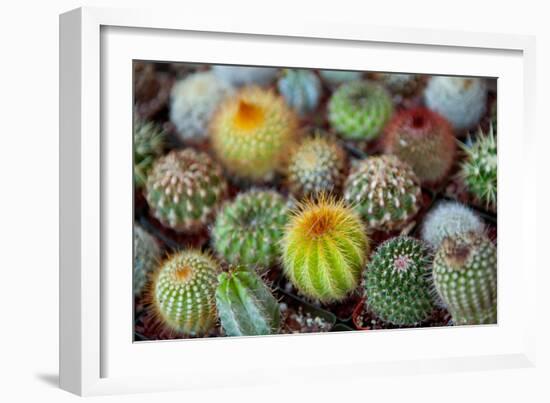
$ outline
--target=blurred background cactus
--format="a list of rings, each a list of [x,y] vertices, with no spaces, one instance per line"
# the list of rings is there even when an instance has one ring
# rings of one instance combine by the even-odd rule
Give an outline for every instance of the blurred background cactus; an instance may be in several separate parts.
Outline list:
[[[308,70],[286,69],[278,81],[277,85],[279,92],[284,98],[289,106],[293,108],[300,116],[304,116],[308,113],[314,111],[318,106],[322,92],[320,80],[314,72]]]
[[[134,262],[133,271],[133,288],[134,296],[140,296],[144,291],[151,275],[154,271],[160,262],[161,256],[161,250],[154,237],[145,231],[141,226],[134,224],[133,243]]]
[[[357,81],[362,79],[363,73],[356,71],[332,70],[320,70],[319,73],[325,84],[332,90],[341,84],[352,81]]]
[[[147,177],[156,158],[162,154],[164,149],[167,135],[165,131],[156,123],[139,120],[134,121],[134,184],[137,189],[143,188],[146,182]]]
[[[278,70],[277,68],[259,67],[229,66],[215,65],[211,69],[217,77],[229,84],[236,87],[239,87],[247,85],[253,85],[266,86],[275,80]]]

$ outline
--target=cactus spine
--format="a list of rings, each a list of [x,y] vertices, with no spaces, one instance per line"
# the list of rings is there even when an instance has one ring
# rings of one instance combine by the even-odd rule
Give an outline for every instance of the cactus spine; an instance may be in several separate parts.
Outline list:
[[[133,280],[133,288],[134,296],[137,297],[141,295],[145,288],[150,276],[155,270],[160,259],[161,253],[160,249],[154,238],[139,225],[134,225],[133,241],[134,255]]]
[[[312,71],[306,70],[294,70],[290,69],[284,71],[283,75],[278,81],[278,89],[281,94],[289,105],[301,116],[303,116],[310,112],[314,111],[318,106],[321,94],[321,84],[319,78]]]
[[[166,132],[159,126],[152,122],[137,120],[134,123],[134,181],[135,187],[139,189],[145,186],[147,176],[150,171],[155,159],[161,155],[163,151],[166,138]]]

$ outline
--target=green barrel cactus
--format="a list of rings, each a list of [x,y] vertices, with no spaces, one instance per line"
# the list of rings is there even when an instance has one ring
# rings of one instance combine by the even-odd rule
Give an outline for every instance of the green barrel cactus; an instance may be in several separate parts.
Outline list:
[[[341,85],[332,95],[328,104],[328,118],[331,126],[340,134],[342,138],[349,140],[372,140],[378,137],[393,112],[393,106],[391,98],[386,89],[380,84],[370,81],[355,81]]]
[[[354,206],[357,211],[366,223],[369,229],[386,231],[401,230],[419,210],[421,199],[421,190],[418,179],[410,166],[392,155],[371,156],[358,162],[350,174],[344,186],[344,198],[349,204]]]
[[[161,251],[154,237],[147,232],[139,225],[134,225],[133,240],[134,265],[133,268],[133,292],[135,297],[142,295],[149,280],[149,278],[156,268],[160,260],[161,255]]]
[[[396,237],[385,242],[378,247],[367,267],[365,274],[365,295],[369,308],[382,320],[400,326],[415,325],[429,318],[435,306],[432,296],[431,263],[430,251],[422,241],[409,237]]]
[[[156,313],[161,322],[170,329],[178,333],[192,336],[206,334],[216,325],[217,315],[215,295],[217,284],[217,278],[222,269],[213,259],[201,252],[192,250],[179,251],[164,261],[155,274],[153,284],[153,305]]]
[[[301,117],[315,110],[319,104],[320,98],[322,93],[320,80],[314,72],[309,70],[291,69],[287,69],[279,79],[277,85],[279,92],[284,98],[288,105],[292,107]]]
[[[133,127],[134,149],[134,183],[136,188],[141,190],[145,185],[147,176],[149,173],[154,162],[163,152],[166,140],[166,132],[158,125],[150,121],[136,120]]]
[[[229,336],[247,336],[277,334],[279,330],[281,319],[279,303],[270,290],[256,273],[242,267],[237,267],[227,272],[221,273],[218,278],[218,286],[216,290],[216,301],[218,313],[225,334]]]
[[[289,203],[278,193],[274,191],[251,190],[240,194],[234,200],[225,204],[218,214],[212,229],[213,246],[219,256],[231,264],[241,264],[255,267],[259,270],[264,270],[275,264],[280,254],[280,242],[289,212]]]
[[[188,148],[181,150],[175,150],[157,160],[153,166],[147,179],[146,188],[146,198],[153,215],[164,225],[177,231],[193,233],[201,230],[210,222],[226,194],[227,186],[220,167],[205,153]]]
[[[497,321],[497,249],[488,237],[483,234],[472,232],[459,234],[445,239],[435,255],[433,266],[433,278],[438,294],[446,305],[456,325],[493,324]]]

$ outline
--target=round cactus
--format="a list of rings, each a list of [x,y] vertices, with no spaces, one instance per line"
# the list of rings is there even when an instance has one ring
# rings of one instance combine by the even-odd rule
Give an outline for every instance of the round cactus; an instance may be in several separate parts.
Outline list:
[[[278,70],[277,68],[263,67],[226,66],[218,65],[212,67],[212,70],[215,75],[222,80],[236,87],[248,85],[255,85],[264,86],[270,84],[276,77]]]
[[[463,130],[468,129],[476,125],[484,114],[486,109],[487,93],[487,86],[485,80],[480,78],[448,77],[440,76],[430,78],[424,94],[426,105],[431,109],[439,113],[447,119],[453,126],[457,130]]]
[[[367,267],[365,274],[365,294],[368,306],[381,320],[397,325],[415,325],[429,318],[434,308],[434,302],[432,296],[432,285],[430,273],[431,263],[430,253],[426,245],[419,240],[409,237],[396,237],[385,242],[379,246]]]
[[[283,75],[278,81],[278,89],[281,94],[289,105],[301,116],[303,116],[310,112],[315,110],[318,106],[321,94],[321,84],[319,79],[313,71],[305,70],[285,70]]]
[[[421,190],[418,179],[410,166],[392,155],[383,155],[370,157],[357,163],[344,185],[344,198],[349,204],[353,205],[370,229],[388,231],[402,229],[419,210],[421,198]]]
[[[300,197],[314,195],[322,192],[327,193],[338,192],[342,186],[347,168],[346,154],[340,145],[334,139],[316,132],[315,136],[304,139],[290,154],[289,162],[286,169],[286,176],[289,188],[292,193]]]
[[[485,235],[474,232],[469,232],[445,238],[435,256],[433,267],[433,279],[438,293],[450,312],[454,323],[458,325],[489,324],[497,323],[497,254],[496,247]]]
[[[134,183],[136,188],[140,189],[145,185],[147,176],[156,158],[162,154],[166,139],[166,132],[159,126],[152,122],[138,120],[134,122]]]
[[[332,95],[328,104],[328,118],[331,125],[344,139],[355,140],[372,140],[378,137],[392,113],[393,109],[392,101],[388,93],[382,85],[369,81],[356,81],[344,84],[337,89]]]
[[[485,207],[491,210],[496,210],[497,198],[497,143],[491,126],[489,130],[486,134],[480,128],[475,142],[471,147],[463,146],[466,156],[461,165],[461,176],[468,189],[480,203],[485,204]]]
[[[227,203],[218,214],[212,230],[213,245],[218,255],[231,264],[241,264],[255,267],[259,269],[267,269],[275,263],[280,255],[280,247],[279,243],[282,237],[283,229],[288,217],[289,204],[281,195],[274,191],[251,190],[245,193],[239,194],[234,201]]]
[[[217,320],[215,295],[217,284],[217,277],[221,270],[217,263],[208,256],[198,251],[189,250],[176,253],[163,262],[156,273],[153,282],[153,305],[157,315],[163,324],[177,333],[194,336],[204,334],[213,328]]]
[[[446,237],[462,234],[472,231],[479,233],[483,232],[485,227],[481,219],[469,208],[457,202],[446,201],[440,203],[426,215],[422,228],[422,238],[434,249],[438,248]]]
[[[424,81],[422,75],[412,74],[384,73],[376,73],[375,78],[381,81],[392,94],[408,97],[416,93],[423,85]]]
[[[453,164],[456,148],[456,141],[450,124],[442,117],[436,113],[424,108],[415,108],[398,112],[390,121],[385,130],[383,141],[384,152],[396,155],[399,159],[409,164],[422,183],[438,183],[447,175]]]
[[[156,268],[160,258],[161,254],[160,248],[154,238],[139,225],[134,225],[133,239],[134,255],[133,278],[133,292],[135,297],[140,296],[143,292],[151,274]]]
[[[223,199],[226,193],[227,186],[220,167],[206,154],[189,148],[182,150],[175,150],[157,160],[153,166],[147,179],[146,188],[146,198],[154,216],[164,225],[178,231],[191,233],[199,231],[209,223]]]
[[[295,138],[297,126],[297,119],[295,114],[286,104],[283,99],[272,92],[258,87],[245,87],[234,97],[227,98],[222,104],[213,118],[210,135],[212,140],[212,145],[219,159],[229,172],[241,178],[256,181],[262,181],[271,179],[276,170],[280,168],[285,154]]]
[[[358,286],[362,270],[369,251],[369,241],[365,233],[364,227],[360,219],[353,210],[348,207],[341,201],[321,195],[315,201],[310,200],[300,205],[295,211],[286,227],[282,243],[283,247],[283,263],[285,275],[300,292],[307,297],[326,303],[343,300],[348,295]]]
[[[333,89],[341,84],[352,81],[357,81],[362,79],[362,73],[357,71],[328,70],[319,70],[319,73],[324,82],[326,83],[329,88]]]
[[[278,333],[280,326],[280,310],[278,302],[269,289],[257,274],[242,267],[236,267],[229,272],[225,272],[219,275],[216,293],[216,301],[220,322],[227,336],[242,336],[265,335]]]
[[[171,94],[170,111],[170,119],[176,128],[179,136],[183,140],[201,140],[206,138],[208,124],[216,108],[224,98],[232,93],[232,87],[225,82],[219,79],[211,72],[196,72],[179,81],[173,86]]]

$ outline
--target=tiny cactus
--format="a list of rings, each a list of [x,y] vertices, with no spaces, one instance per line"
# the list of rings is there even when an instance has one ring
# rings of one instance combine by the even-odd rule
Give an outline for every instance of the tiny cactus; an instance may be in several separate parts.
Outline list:
[[[154,238],[139,225],[134,225],[133,242],[134,263],[133,272],[133,292],[135,297],[139,296],[143,293],[150,276],[156,268],[161,256],[160,248]]]
[[[189,250],[178,252],[166,259],[158,269],[154,277],[152,293],[154,309],[161,322],[170,329],[178,333],[192,336],[205,334],[215,326],[217,318],[215,295],[217,284],[217,277],[221,270],[218,264],[208,256],[198,251]]]
[[[319,74],[323,80],[329,88],[334,89],[341,84],[352,81],[357,81],[362,79],[362,73],[357,71],[330,70],[319,70]]]
[[[415,108],[398,112],[390,121],[385,130],[383,141],[383,146],[386,153],[393,154],[410,165],[421,182],[434,184],[439,182],[446,177],[453,164],[456,148],[456,141],[451,126],[448,121],[436,113],[424,108]]]
[[[383,155],[370,157],[358,162],[350,174],[344,186],[344,199],[355,208],[366,223],[369,229],[387,231],[402,229],[419,210],[421,199],[421,190],[418,179],[410,166],[392,155]]]
[[[263,67],[228,66],[218,65],[212,67],[212,71],[217,77],[233,86],[238,87],[249,85],[253,85],[264,86],[268,85],[275,80],[278,70],[277,68]]]
[[[279,304],[269,288],[265,285],[258,274],[242,267],[236,267],[227,272],[221,273],[218,277],[218,286],[216,290],[216,303],[219,317],[224,331],[227,336],[243,336],[266,335],[278,333],[281,321]]]
[[[290,153],[289,162],[286,169],[286,176],[288,185],[291,192],[298,197],[311,196],[321,193],[335,193],[340,191],[344,181],[347,168],[346,154],[342,148],[333,138],[318,133],[314,136],[305,139]]]
[[[380,319],[399,326],[410,325],[415,325],[429,318],[434,308],[432,285],[430,273],[431,265],[431,259],[429,250],[425,244],[419,240],[409,237],[396,237],[385,242],[378,247],[367,267],[365,274],[365,294],[368,306]]]
[[[451,314],[454,325],[494,324],[497,320],[497,249],[486,235],[474,232],[469,232],[448,237],[443,241],[434,258],[433,271],[433,277],[436,290]]]
[[[175,150],[157,160],[153,166],[147,179],[146,190],[146,198],[153,215],[164,225],[177,231],[191,233],[200,231],[210,222],[221,203],[226,193],[227,185],[222,175],[221,168],[206,154],[189,148],[182,150]]]
[[[271,91],[262,89],[258,87],[245,87],[236,96],[228,98],[222,104],[215,115],[211,124],[211,136],[213,148],[218,158],[229,172],[240,178],[258,182],[271,179],[276,171],[281,168],[283,157],[294,140],[297,128],[297,119],[295,113],[289,108],[281,97],[276,95]]]
[[[376,73],[375,78],[381,81],[391,93],[395,95],[399,95],[403,97],[407,97],[416,93],[423,85],[423,79],[422,75],[412,74],[384,73]]]
[[[331,126],[340,134],[342,138],[349,140],[372,140],[378,137],[393,111],[392,101],[387,91],[384,87],[377,83],[369,81],[356,81],[344,84],[337,89],[332,95],[328,104],[328,118]]]
[[[183,140],[191,140],[198,141],[206,138],[208,124],[216,108],[223,100],[227,96],[232,93],[232,87],[225,82],[220,80],[212,72],[196,72],[179,81],[173,86],[171,94],[170,113],[170,119],[176,128],[179,136]]]
[[[447,119],[453,126],[455,130],[459,131],[469,129],[476,125],[485,113],[487,97],[487,86],[485,80],[480,78],[470,78],[438,76],[430,78],[424,96],[427,107],[439,113]]]
[[[314,111],[317,107],[319,103],[321,94],[321,84],[319,79],[314,72],[307,70],[285,70],[284,74],[278,81],[278,89],[280,93],[284,98],[289,106],[291,106],[301,117],[310,112]]]
[[[154,123],[137,120],[134,123],[134,183],[136,188],[141,190],[145,185],[147,176],[156,158],[162,154],[166,139],[166,133],[161,127]]]
[[[343,300],[358,286],[362,270],[369,251],[369,241],[365,233],[364,226],[356,213],[342,202],[326,196],[321,195],[315,201],[311,200],[301,204],[295,211],[286,227],[282,243],[283,247],[283,265],[285,275],[296,288],[305,296],[323,303],[328,303]]]
[[[282,237],[284,226],[287,222],[289,206],[287,201],[278,193],[274,191],[266,191],[252,190],[245,193],[239,194],[234,201],[227,203],[218,214],[212,230],[212,238],[214,248],[220,257],[232,264],[241,264],[255,267],[259,270],[266,269],[275,264],[280,254],[280,241]]]
[[[486,134],[480,128],[477,137],[473,145],[469,147],[463,146],[466,156],[461,165],[461,171],[460,175],[468,189],[478,201],[484,204],[487,209],[496,210],[497,200],[497,143],[491,126]]]

